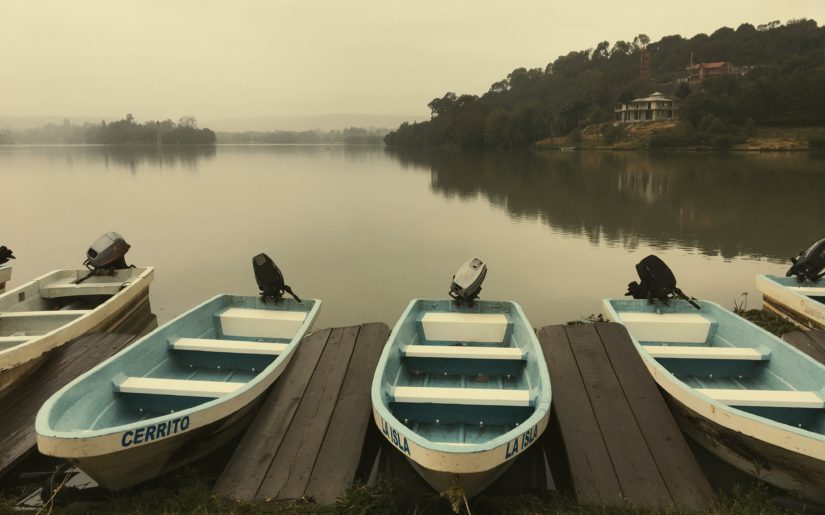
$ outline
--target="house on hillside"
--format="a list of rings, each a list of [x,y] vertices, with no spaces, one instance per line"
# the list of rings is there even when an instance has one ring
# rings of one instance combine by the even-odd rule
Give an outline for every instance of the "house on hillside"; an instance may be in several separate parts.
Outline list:
[[[647,97],[635,99],[628,103],[623,103],[619,108],[615,109],[615,120],[619,122],[626,123],[652,121],[671,120],[677,118],[677,112],[678,108],[674,100],[668,98],[660,92],[656,92]]]
[[[736,73],[736,69],[731,62],[718,62],[691,64],[686,69],[688,73],[688,84],[697,84],[708,78]]]

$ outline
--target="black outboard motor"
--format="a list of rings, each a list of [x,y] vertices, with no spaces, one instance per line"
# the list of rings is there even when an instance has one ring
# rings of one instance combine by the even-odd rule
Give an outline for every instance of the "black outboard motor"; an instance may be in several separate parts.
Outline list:
[[[466,302],[469,307],[474,306],[474,302],[478,297],[481,290],[481,286],[486,276],[487,270],[487,266],[478,258],[473,257],[462,265],[453,277],[449,293],[450,297],[454,299],[459,306]]]
[[[4,264],[11,259],[16,259],[14,255],[13,256],[13,251],[5,246],[0,246],[0,265]]]
[[[697,309],[702,309],[693,299],[682,292],[676,285],[676,280],[672,271],[661,259],[654,255],[649,255],[636,265],[637,273],[641,281],[628,283],[628,292],[624,295],[631,296],[635,299],[646,299],[651,302],[659,301],[667,305],[670,299],[679,298],[685,300]]]
[[[825,246],[825,237],[811,245],[806,251],[800,251],[799,255],[795,258],[791,258],[792,265],[786,274],[786,277],[796,276],[797,280],[801,282],[808,280],[815,282],[825,276]]]
[[[132,268],[125,261],[125,255],[131,247],[119,233],[115,232],[108,232],[96,240],[87,250],[87,259],[84,261],[83,265],[91,271],[74,283],[79,284],[91,277],[97,275],[113,274],[117,270]]]
[[[273,300],[277,303],[283,298],[283,294],[287,293],[293,297],[298,303],[302,302],[300,298],[295,294],[289,286],[285,284],[283,274],[270,257],[264,253],[255,256],[252,261],[253,265],[253,269],[258,286],[261,291],[261,297],[264,301]]]

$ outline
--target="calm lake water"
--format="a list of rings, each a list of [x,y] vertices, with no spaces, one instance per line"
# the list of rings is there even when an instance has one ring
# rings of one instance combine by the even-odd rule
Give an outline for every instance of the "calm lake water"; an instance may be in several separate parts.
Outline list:
[[[297,294],[324,300],[316,328],[380,321],[393,324],[412,297],[446,297],[453,272],[470,256],[480,256],[490,267],[481,298],[518,300],[535,327],[563,322],[600,311],[602,297],[623,295],[628,282],[636,279],[634,264],[649,253],[656,253],[672,266],[685,292],[730,307],[747,291],[750,308],[762,304],[753,279],[757,273],[784,273],[789,256],[825,234],[825,156],[808,154],[582,153],[436,150],[396,150],[379,147],[309,146],[219,146],[215,148],[172,149],[92,147],[0,147],[3,225],[0,242],[16,251],[11,287],[53,269],[81,266],[87,246],[105,231],[119,230],[132,246],[127,262],[157,267],[150,299],[161,323],[218,293],[256,294],[257,290],[251,266],[251,256],[265,251],[277,262]]]

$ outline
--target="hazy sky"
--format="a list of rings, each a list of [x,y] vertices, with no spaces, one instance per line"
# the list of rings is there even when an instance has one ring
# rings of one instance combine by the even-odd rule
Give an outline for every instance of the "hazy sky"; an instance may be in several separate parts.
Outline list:
[[[726,26],[808,17],[825,24],[825,0],[645,1],[600,2],[476,1],[275,1],[140,0],[62,1],[0,0],[0,115],[29,116],[121,116],[130,111],[139,120],[194,115],[200,119],[345,113],[427,115],[426,103],[449,90],[479,94],[516,67],[543,67],[562,53],[594,46],[598,41],[632,40],[636,34],[647,33],[654,41],[670,33],[688,36]]]

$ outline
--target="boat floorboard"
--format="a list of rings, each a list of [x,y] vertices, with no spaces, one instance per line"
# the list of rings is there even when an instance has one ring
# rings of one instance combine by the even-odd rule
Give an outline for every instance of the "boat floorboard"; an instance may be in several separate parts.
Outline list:
[[[40,407],[50,396],[72,380],[113,355],[137,338],[147,333],[158,325],[151,310],[148,298],[144,298],[140,305],[125,318],[115,322],[116,332],[108,333],[99,332],[88,334],[56,349],[47,355],[41,365],[0,396],[0,445],[0,477],[4,476],[18,463],[36,448],[35,418]]]
[[[613,322],[581,325],[543,327],[538,334],[550,372],[553,388],[553,409],[550,431],[543,443],[552,457],[550,450],[564,449],[566,460],[550,459],[556,486],[568,488],[582,505],[619,506],[625,503],[654,509],[709,510],[715,499],[715,494],[687,444],[656,385],[643,363],[627,332],[622,325]]]
[[[821,363],[825,364],[825,331],[814,330],[810,331],[793,331],[782,336],[782,339],[793,346]]]
[[[241,501],[310,498],[320,503],[331,503],[351,486],[361,465],[367,431],[372,417],[370,390],[373,374],[381,352],[389,334],[389,329],[384,323],[372,323],[358,326],[321,330],[308,335],[297,349],[291,363],[278,380],[214,486],[219,495]]]

